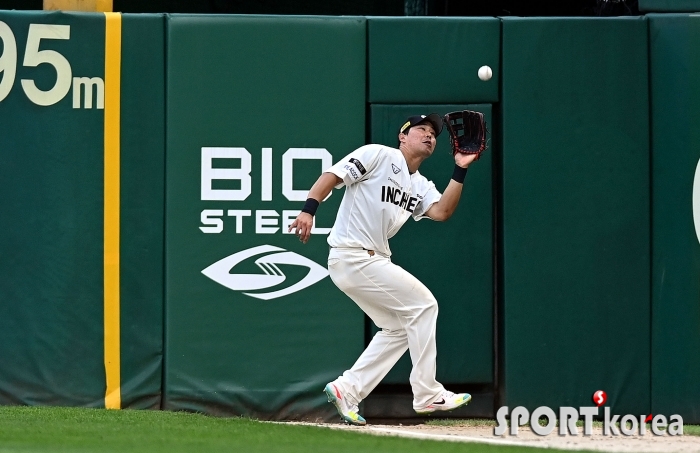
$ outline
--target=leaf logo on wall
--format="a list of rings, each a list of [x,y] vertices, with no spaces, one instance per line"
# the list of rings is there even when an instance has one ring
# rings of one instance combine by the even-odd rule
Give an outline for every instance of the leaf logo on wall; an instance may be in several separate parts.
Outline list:
[[[268,300],[285,296],[302,290],[316,283],[326,277],[328,273],[325,268],[305,257],[278,247],[267,245],[262,245],[235,253],[216,262],[201,271],[206,276],[218,283],[234,291],[241,291],[246,295],[259,299]],[[265,293],[250,293],[244,291],[254,291],[269,288],[283,283],[286,279],[286,275],[278,268],[279,264],[305,267],[309,269],[305,277],[296,283],[285,288]],[[261,254],[266,254],[255,260],[255,264],[262,270],[263,274],[242,274],[232,273],[236,265],[249,258]]]

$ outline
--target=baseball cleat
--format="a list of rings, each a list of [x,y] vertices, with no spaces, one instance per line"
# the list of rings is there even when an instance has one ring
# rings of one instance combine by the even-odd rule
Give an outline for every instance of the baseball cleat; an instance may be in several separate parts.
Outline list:
[[[359,410],[357,405],[349,404],[345,397],[340,392],[337,386],[333,382],[326,385],[324,391],[328,398],[328,402],[333,403],[342,419],[348,424],[361,426],[367,424],[364,418],[358,414]]]
[[[450,391],[444,390],[437,400],[424,408],[414,410],[421,415],[426,415],[438,411],[450,411],[456,409],[469,403],[472,398],[470,394],[464,393],[456,394]]]

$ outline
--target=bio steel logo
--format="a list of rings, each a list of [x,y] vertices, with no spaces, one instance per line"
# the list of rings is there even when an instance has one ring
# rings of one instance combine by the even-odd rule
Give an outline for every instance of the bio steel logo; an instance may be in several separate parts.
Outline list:
[[[328,275],[327,270],[318,264],[305,257],[272,245],[262,245],[235,253],[216,262],[201,271],[205,275],[216,282],[234,291],[241,291],[246,295],[259,299],[268,300],[285,296],[304,289],[318,282]],[[255,293],[249,292],[273,287],[282,284],[286,279],[286,274],[277,266],[281,264],[306,267],[309,271],[301,280],[284,288],[269,292]],[[258,274],[243,274],[231,273],[235,266],[247,259],[260,254],[264,255],[254,261],[263,272]]]
[[[558,417],[554,410],[545,406],[538,407],[530,413],[525,407],[519,406],[510,411],[508,406],[501,407],[497,412],[497,425],[494,430],[494,435],[501,436],[509,430],[510,435],[517,436],[519,427],[529,423],[531,429],[536,435],[545,436],[551,434],[559,421],[558,436],[578,435],[577,421],[583,416],[583,435],[588,436],[592,435],[593,417],[599,416],[599,408],[608,400],[605,391],[599,390],[594,393],[592,398],[596,407],[560,407]],[[604,407],[603,435],[624,436],[641,435],[646,434],[646,423],[651,422],[651,432],[658,437],[667,434],[673,436],[683,434],[683,421],[680,415],[671,415],[669,419],[662,415],[643,414],[638,416],[630,414],[624,415],[611,415],[610,407]],[[547,424],[543,426],[539,422],[544,416],[547,420]],[[507,417],[510,413],[510,427]]]
[[[256,207],[263,207],[265,203],[273,201],[273,148],[262,148],[257,161],[248,149],[241,147],[201,147],[200,200],[217,204],[218,209],[202,209],[199,230],[205,234],[219,234],[225,231],[236,234],[256,235],[293,234],[288,228],[300,212],[301,202],[306,200],[309,188],[301,188],[293,186],[295,161],[318,161],[318,173],[334,164],[332,156],[325,148],[289,148],[281,156],[281,194],[284,199],[275,204],[276,209],[240,209],[239,203],[257,197]],[[312,260],[293,252],[271,245],[260,245],[233,254],[219,260],[201,271],[205,276],[234,291],[239,291],[250,297],[266,300],[279,298],[302,290],[313,285],[328,275],[327,270]],[[262,273],[237,273],[234,268],[242,262],[261,254],[254,262]],[[289,279],[279,265],[302,267],[309,270],[301,280]],[[328,234],[331,228],[319,228],[314,224],[311,234]],[[254,181],[253,167],[259,168],[259,181]],[[297,209],[278,209],[284,203]],[[221,209],[223,203],[227,209]]]

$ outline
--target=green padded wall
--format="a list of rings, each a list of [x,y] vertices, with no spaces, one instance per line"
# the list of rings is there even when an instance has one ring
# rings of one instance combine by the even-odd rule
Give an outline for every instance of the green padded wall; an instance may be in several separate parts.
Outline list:
[[[26,95],[20,80],[33,79],[37,88],[48,92],[57,82],[57,72],[49,63],[30,68],[23,64],[31,24],[69,26],[69,39],[41,39],[39,49],[56,51],[67,60],[74,76],[104,77],[105,15],[31,12],[0,12],[0,22],[7,24],[2,35],[4,58],[16,48],[16,76],[10,92],[0,103],[2,130],[0,137],[2,200],[0,247],[3,258],[0,262],[0,295],[0,354],[3,364],[0,368],[0,404],[104,406],[105,376],[103,356],[103,220],[103,109],[72,109],[72,97],[69,93],[52,105],[39,106]],[[3,86],[11,80],[7,70],[3,74]],[[10,34],[14,36],[16,47],[11,44]],[[63,77],[71,76],[61,67]]]
[[[163,341],[164,218],[165,114],[164,110],[165,74],[164,16],[153,14],[123,14],[122,19],[121,146],[121,379],[122,407],[139,408],[159,408],[161,400]]]
[[[303,206],[308,190],[326,166],[365,143],[366,22],[364,18],[231,16],[202,16],[170,15],[167,25],[166,310],[165,408],[275,418],[334,417],[334,408],[326,403],[322,390],[326,384],[352,365],[363,349],[364,315],[326,276],[328,247],[323,229],[305,245],[286,231],[287,218],[294,218]],[[343,193],[337,190],[319,209],[316,228],[330,229]],[[213,178],[228,169],[234,179]],[[228,151],[206,151],[210,147],[228,148]],[[235,254],[230,263],[220,261]],[[217,262],[218,274],[210,267]]]
[[[638,6],[640,11],[645,12],[696,12],[700,11],[700,0],[639,0]]]
[[[700,56],[697,51],[700,45],[700,17],[684,14],[649,15],[652,123],[653,241],[652,284],[652,413],[680,414],[686,423],[700,423],[700,390],[695,380],[700,372],[700,327],[698,329],[700,284],[700,246],[695,226],[699,224],[700,206],[694,207],[694,194],[700,190],[697,168],[700,157],[700,88],[697,81],[700,77]]]
[[[104,110],[97,105],[100,91],[94,88],[91,108],[86,108],[87,98],[81,87],[79,104],[73,103],[77,85],[69,85],[63,97],[44,107],[27,95],[20,79],[34,79],[39,90],[48,91],[56,84],[58,72],[46,61],[33,68],[25,64],[30,33],[40,37],[39,52],[58,52],[51,62],[66,58],[70,72],[59,63],[61,77],[105,77],[105,14],[71,14],[56,12],[1,12],[4,60],[17,49],[16,75],[13,85],[6,65],[2,81],[11,91],[0,90],[0,116],[4,119],[0,147],[4,163],[0,172],[5,197],[1,203],[2,255],[0,289],[0,356],[5,358],[0,373],[0,404],[104,406],[105,389],[104,316],[103,268],[104,264]],[[156,408],[160,406],[162,346],[163,272],[164,127],[164,66],[163,15],[124,15],[122,19],[121,92],[120,300],[121,316],[120,369],[121,407]],[[55,39],[53,33],[43,33],[40,26],[47,24],[69,27],[67,39]]]
[[[590,406],[592,394],[600,388],[608,392],[608,405],[615,414],[641,414],[650,411],[650,269],[649,130],[647,26],[644,18],[585,19],[581,18],[503,18],[502,110],[503,152],[502,184],[503,190],[503,321],[504,385],[501,403],[510,406]]]
[[[500,34],[500,22],[497,18],[397,17],[370,17],[368,21],[369,57],[369,101],[373,103],[396,104],[445,104],[487,102],[498,101]],[[493,76],[489,81],[483,81],[478,78],[478,69],[485,64],[492,68]]]
[[[391,241],[392,261],[409,271],[425,284],[437,298],[440,308],[437,331],[438,356],[437,365],[437,378],[444,384],[493,383],[493,275],[492,192],[491,149],[484,153],[479,161],[470,167],[458,208],[452,217],[445,223],[425,219],[418,222],[410,220]],[[483,112],[491,129],[491,108],[490,104],[470,105],[391,105],[373,104],[371,108],[372,142],[397,146],[398,128],[408,116],[435,112],[441,115],[454,111],[468,109]],[[421,165],[419,172],[435,183],[438,190],[443,191],[451,177],[454,164],[446,129],[438,138],[438,145],[432,157]],[[407,384],[411,368],[410,356],[406,353],[382,382]]]

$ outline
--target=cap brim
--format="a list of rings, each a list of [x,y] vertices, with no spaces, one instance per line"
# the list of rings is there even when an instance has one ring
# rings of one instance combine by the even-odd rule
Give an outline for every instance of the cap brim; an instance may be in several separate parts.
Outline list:
[[[439,136],[442,131],[444,123],[442,117],[435,113],[431,113],[424,118],[422,122],[427,121],[431,123],[435,131],[435,137]]]

